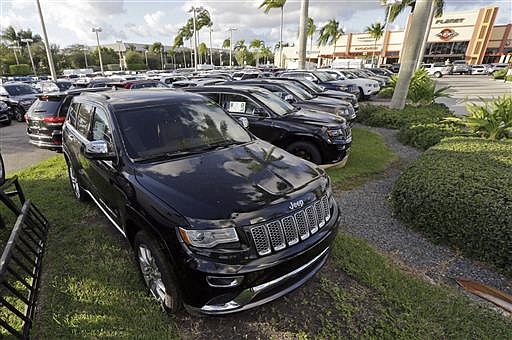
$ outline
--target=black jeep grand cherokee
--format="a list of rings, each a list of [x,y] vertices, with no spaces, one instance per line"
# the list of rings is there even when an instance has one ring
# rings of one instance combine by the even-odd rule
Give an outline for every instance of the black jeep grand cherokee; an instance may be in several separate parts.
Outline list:
[[[252,136],[233,118],[213,102],[197,94],[152,90],[136,91],[111,91],[99,93],[85,93],[73,98],[63,130],[63,151],[68,165],[70,182],[77,199],[91,198],[114,225],[129,241],[135,252],[142,275],[150,291],[168,312],[175,312],[183,303],[190,312],[209,314],[224,314],[243,310],[260,305],[284,295],[304,283],[320,269],[326,260],[330,246],[336,234],[340,214],[330,189],[330,181],[325,172],[316,166]]]

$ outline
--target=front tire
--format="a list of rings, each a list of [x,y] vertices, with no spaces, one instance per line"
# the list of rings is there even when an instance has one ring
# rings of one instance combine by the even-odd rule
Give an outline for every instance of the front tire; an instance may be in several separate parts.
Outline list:
[[[359,86],[359,91],[358,98],[356,98],[360,101],[364,100],[365,98],[364,90],[360,87]]]
[[[70,162],[68,164],[68,174],[70,182],[71,187],[75,198],[79,201],[83,202],[87,200],[87,194],[81,187],[77,176]]]
[[[321,164],[322,159],[321,154],[317,147],[313,144],[309,142],[299,141],[291,144],[285,149],[292,154],[316,164]]]
[[[182,302],[176,282],[176,277],[170,261],[165,255],[163,251],[163,246],[153,237],[146,232],[141,230],[134,237],[133,247],[140,270],[145,283],[150,292],[165,311],[170,314],[174,314],[181,308]]]
[[[442,73],[438,71],[434,73],[434,77],[437,78],[441,78],[442,77]]]
[[[11,125],[12,120],[10,119],[12,118],[8,117],[8,120],[4,122],[1,123],[2,126],[7,126]]]

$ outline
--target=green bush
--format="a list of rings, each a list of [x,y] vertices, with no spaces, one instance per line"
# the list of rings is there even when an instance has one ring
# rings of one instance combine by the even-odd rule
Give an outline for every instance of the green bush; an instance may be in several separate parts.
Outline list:
[[[448,118],[445,120],[452,122],[457,123],[466,127],[476,135],[493,140],[500,139],[512,138],[512,96],[508,95],[503,96],[491,101],[480,104],[468,103],[467,108],[470,114],[463,117],[454,117]]]
[[[128,71],[129,70],[136,70],[134,71],[142,70],[146,70],[146,65],[143,63],[135,63],[131,64],[127,64]]]
[[[449,86],[436,89],[436,82],[429,75],[425,69],[418,69],[412,76],[407,96],[411,103],[415,105],[428,105],[434,103],[436,98],[443,97],[450,97],[445,91],[450,88]],[[398,79],[398,75],[393,75],[389,84],[380,91],[379,97],[384,98],[392,98]]]
[[[506,76],[506,81],[509,82],[509,81],[512,82],[512,75],[508,75],[510,76]]]
[[[504,69],[498,70],[497,70],[492,73],[493,78],[497,80],[500,79],[504,80],[507,72],[507,68]]]
[[[401,128],[398,133],[398,140],[404,144],[413,146],[417,148],[425,150],[434,145],[439,143],[443,139],[449,137],[461,136],[466,134],[460,127],[455,124],[445,123],[421,123],[417,124],[412,124]]]
[[[9,74],[14,75],[27,75],[31,73],[31,67],[27,64],[21,64],[17,65],[9,65]]]
[[[402,110],[392,109],[387,107],[368,105],[362,106],[358,113],[358,121],[363,124],[376,127],[382,127],[400,130],[398,136],[400,141],[405,144],[424,149],[436,144],[444,138],[456,136],[465,135],[463,129],[453,122],[445,122],[446,118],[452,118],[453,116],[451,112],[445,104],[432,104],[424,106],[414,106],[408,105]]]
[[[512,141],[493,141],[476,138],[455,137],[445,140],[428,150],[406,170],[396,183],[391,193],[391,204],[396,215],[409,226],[422,232],[436,242],[449,245],[469,256],[495,265],[507,274],[512,276]]]

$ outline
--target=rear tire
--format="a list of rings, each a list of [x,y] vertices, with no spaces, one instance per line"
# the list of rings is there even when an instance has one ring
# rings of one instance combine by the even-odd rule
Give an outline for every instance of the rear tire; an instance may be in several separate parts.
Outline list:
[[[165,255],[163,251],[163,246],[153,237],[141,229],[134,237],[133,247],[141,274],[147,287],[156,300],[167,313],[173,314],[180,310],[182,303],[175,274],[170,261]]]
[[[301,141],[290,144],[286,149],[288,152],[299,157],[307,160],[316,164],[320,164],[322,160],[321,154],[317,147],[313,144],[309,142]]]
[[[434,77],[437,78],[441,78],[442,77],[442,73],[438,71],[434,73]]]
[[[365,98],[364,90],[360,87],[359,86],[359,91],[358,98],[356,98],[360,101],[364,100]]]
[[[22,109],[18,107],[17,107],[15,108],[14,109],[14,119],[19,122],[23,122],[24,120],[24,113]]]
[[[81,187],[77,176],[70,162],[66,162],[68,163],[68,174],[72,191],[75,198],[79,201],[83,202],[87,201],[87,194]]]

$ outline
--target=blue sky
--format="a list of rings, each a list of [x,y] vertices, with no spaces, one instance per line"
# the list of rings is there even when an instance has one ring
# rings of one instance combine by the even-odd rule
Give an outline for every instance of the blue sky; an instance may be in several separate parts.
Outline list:
[[[272,45],[279,40],[279,11],[275,10],[266,15],[257,7],[262,0],[184,1],[143,1],[126,0],[122,1],[78,0],[40,0],[45,17],[50,41],[64,47],[71,44],[95,44],[95,36],[90,29],[95,25],[103,28],[100,38],[105,44],[120,40],[128,42],[149,43],[160,41],[166,44],[170,44],[180,26],[185,23],[189,15],[187,11],[192,5],[205,7],[210,11],[214,25],[213,38],[214,46],[218,46],[228,35],[226,29],[231,26],[238,28],[234,36],[234,40],[244,39],[248,41],[259,38]],[[310,0],[310,15],[319,27],[331,18],[337,19],[343,26],[346,32],[362,32],[370,23],[384,20],[384,12],[379,0]],[[36,9],[35,0],[0,0],[0,29],[12,24],[17,28],[29,28],[38,33],[41,31]],[[512,23],[512,0],[476,0],[470,1],[446,0],[446,11],[467,10],[493,5],[500,7],[497,23]],[[285,9],[285,20],[284,41],[293,43],[296,39],[300,1],[288,0]],[[403,27],[407,16],[402,14],[394,24],[395,29]],[[208,35],[205,30],[200,35],[200,41],[207,41]]]

